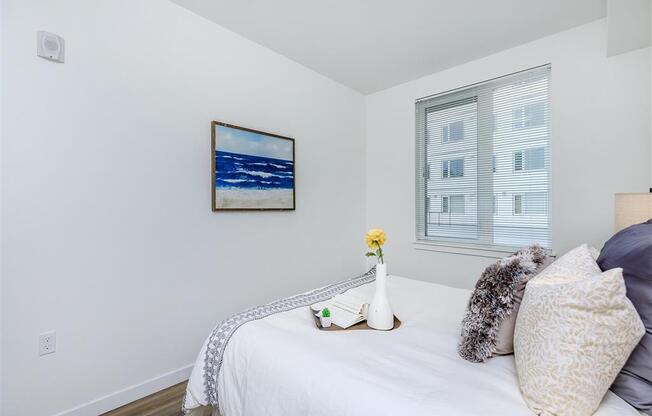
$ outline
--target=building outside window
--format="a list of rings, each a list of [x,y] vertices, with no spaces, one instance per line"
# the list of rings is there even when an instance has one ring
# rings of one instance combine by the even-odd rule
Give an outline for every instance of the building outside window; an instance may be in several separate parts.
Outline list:
[[[510,249],[536,243],[551,248],[549,117],[550,112],[549,95],[550,66],[544,66],[416,101],[416,217],[417,241],[463,244],[492,248],[503,247]],[[440,171],[431,171],[430,167],[437,167]]]

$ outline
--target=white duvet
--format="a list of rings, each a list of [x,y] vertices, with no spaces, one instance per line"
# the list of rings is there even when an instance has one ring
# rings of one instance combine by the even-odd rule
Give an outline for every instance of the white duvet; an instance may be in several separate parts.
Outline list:
[[[234,334],[225,350],[218,388],[222,415],[227,416],[395,416],[494,415],[498,416],[531,415],[519,391],[513,356],[495,357],[482,364],[470,363],[460,359],[456,351],[461,321],[470,291],[393,276],[388,279],[389,294],[395,313],[403,323],[400,328],[392,331],[348,331],[326,332],[316,329],[308,307],[296,309],[245,324]],[[202,372],[204,355],[202,350],[189,383],[187,404],[201,413],[206,412]],[[601,416],[640,416],[638,412],[609,391],[596,415]],[[366,298],[371,298],[374,284],[350,290]]]

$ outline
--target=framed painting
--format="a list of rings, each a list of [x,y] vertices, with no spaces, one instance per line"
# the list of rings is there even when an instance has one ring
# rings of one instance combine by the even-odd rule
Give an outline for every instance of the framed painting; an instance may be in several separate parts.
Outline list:
[[[295,210],[295,162],[294,139],[219,122],[212,121],[212,211],[267,210]]]

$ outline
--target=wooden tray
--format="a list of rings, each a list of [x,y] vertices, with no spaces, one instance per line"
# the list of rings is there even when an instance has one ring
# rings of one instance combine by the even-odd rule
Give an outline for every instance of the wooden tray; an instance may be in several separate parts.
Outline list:
[[[375,330],[369,327],[366,320],[358,323],[347,328],[342,328],[333,323],[330,327],[324,329],[321,325],[320,319],[311,311],[310,312],[314,319],[315,324],[318,329],[324,331],[335,331],[358,330]],[[398,329],[401,325],[401,321],[394,315],[394,326],[391,330]]]

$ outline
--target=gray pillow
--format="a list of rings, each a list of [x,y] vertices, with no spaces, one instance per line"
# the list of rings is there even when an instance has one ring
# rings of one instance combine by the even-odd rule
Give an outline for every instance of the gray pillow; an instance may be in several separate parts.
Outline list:
[[[644,223],[631,226],[619,232],[606,242],[597,261],[603,271],[618,267],[622,267],[627,291],[627,296],[635,306],[646,328],[646,333],[613,383],[611,390],[633,406],[652,416],[652,219]]]
[[[545,250],[537,245],[533,245],[495,263],[486,268],[477,282],[470,298],[466,313],[462,322],[462,329],[461,340],[458,346],[458,351],[461,357],[472,362],[482,362],[494,355],[510,353],[509,349],[513,349],[513,327],[516,319],[510,320],[510,316],[515,315],[521,300],[525,282],[537,273],[547,257]]]

